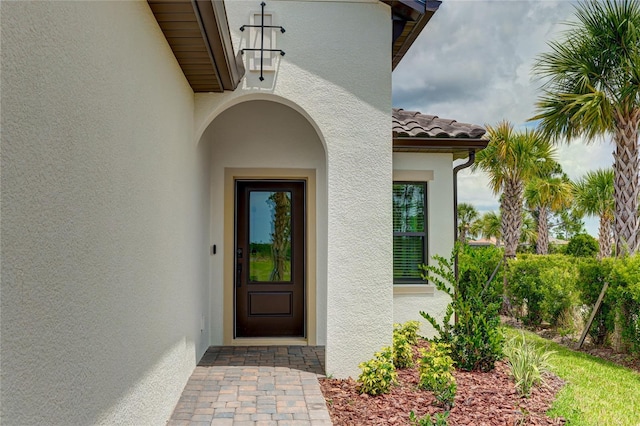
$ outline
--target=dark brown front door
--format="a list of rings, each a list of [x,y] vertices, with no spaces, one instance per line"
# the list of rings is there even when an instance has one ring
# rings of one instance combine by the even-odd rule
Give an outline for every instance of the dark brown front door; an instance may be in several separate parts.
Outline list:
[[[238,180],[236,186],[235,293],[235,337],[305,337],[305,181],[244,181]]]

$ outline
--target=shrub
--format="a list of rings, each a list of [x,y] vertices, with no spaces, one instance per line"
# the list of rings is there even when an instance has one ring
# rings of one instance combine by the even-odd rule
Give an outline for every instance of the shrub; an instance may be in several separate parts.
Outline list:
[[[451,297],[451,303],[447,306],[442,326],[433,316],[423,312],[419,312],[434,328],[438,335],[433,341],[448,344],[451,350],[451,356],[459,368],[466,370],[488,371],[494,368],[496,361],[502,358],[502,343],[504,339],[499,329],[500,322],[499,311],[502,302],[501,295],[501,283],[495,280],[489,281],[490,276],[500,260],[494,254],[489,257],[496,263],[487,265],[485,261],[474,261],[474,255],[467,252],[460,256],[465,258],[464,267],[460,268],[459,279],[456,279],[453,268],[456,248],[449,260],[439,256],[433,256],[437,263],[433,265],[422,265],[424,279],[430,279],[435,285],[437,289],[446,293]],[[485,252],[483,255],[488,257],[491,252]],[[452,322],[454,312],[457,320]],[[475,260],[483,257],[476,255]]]
[[[589,317],[603,287],[605,281],[610,282],[610,278],[614,260],[612,259],[604,259],[601,261],[594,259],[584,259],[578,265],[578,272],[577,287],[580,303],[588,309],[583,309],[583,317],[585,320]],[[614,322],[615,300],[612,296],[612,292],[608,291],[606,294],[589,330],[589,335],[592,342],[597,345],[601,345],[605,343],[608,334],[613,332],[614,328]]]
[[[397,384],[397,374],[393,362],[393,353],[390,347],[384,347],[381,351],[376,353],[373,359],[360,363],[359,367],[362,371],[358,379],[360,386],[360,393],[366,393],[372,395],[378,395],[389,392],[392,385]]]
[[[550,366],[548,361],[550,357],[554,352],[540,350],[532,343],[526,341],[524,334],[520,337],[516,336],[508,341],[505,346],[504,351],[508,359],[508,364],[515,381],[516,388],[521,395],[526,397],[530,396],[531,389],[542,382],[544,373],[549,371]]]
[[[508,295],[520,318],[525,324],[539,326],[544,320],[555,326],[561,314],[577,304],[579,298],[576,289],[576,283],[578,276],[578,270],[572,258],[561,255],[532,255],[530,256],[521,256],[516,260],[511,261],[509,265],[509,280]]]
[[[416,345],[418,341],[418,337],[417,333],[420,328],[420,322],[411,320],[401,324],[394,324],[394,333],[398,333],[403,334],[411,345]]]
[[[449,346],[441,343],[432,343],[427,351],[426,349],[420,349],[419,375],[419,387],[433,392],[436,399],[439,403],[447,409],[452,408],[457,387],[455,379],[453,375],[453,360],[449,354]]]
[[[393,339],[393,355],[394,365],[398,368],[406,368],[413,365],[413,356],[412,345],[417,344],[417,331],[420,324],[416,321],[409,321],[402,325],[398,324],[394,324]]]
[[[565,254],[574,256],[579,257],[594,257],[598,254],[599,246],[597,240],[593,237],[587,234],[578,234],[569,240],[565,250]]]
[[[613,348],[627,350],[640,354],[640,255],[637,254],[633,256],[617,259],[614,263],[611,272],[610,280],[612,297],[616,302],[615,307],[615,311],[617,323],[621,330],[622,346]]]
[[[447,420],[449,415],[448,410],[442,413],[438,413],[434,414],[433,419],[430,414],[428,414],[421,418],[418,418],[413,411],[411,411],[409,417],[410,422],[410,426],[447,426],[448,424]]]

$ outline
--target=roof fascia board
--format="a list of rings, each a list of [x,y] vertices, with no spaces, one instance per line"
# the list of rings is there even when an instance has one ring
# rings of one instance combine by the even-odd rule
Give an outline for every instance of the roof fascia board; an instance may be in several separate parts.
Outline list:
[[[468,149],[481,150],[487,147],[489,140],[485,139],[457,138],[419,138],[393,137],[393,149],[418,149],[432,149],[456,151],[463,149],[468,150]]]

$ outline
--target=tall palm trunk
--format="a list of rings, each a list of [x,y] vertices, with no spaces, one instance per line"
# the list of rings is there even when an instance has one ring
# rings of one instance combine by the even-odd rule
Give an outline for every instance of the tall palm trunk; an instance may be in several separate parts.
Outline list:
[[[605,215],[600,215],[599,232],[599,247],[598,260],[611,256],[611,219]]]
[[[548,254],[549,241],[548,222],[548,210],[546,206],[541,206],[538,210],[538,227],[537,225],[538,232],[536,246],[536,253],[539,254],[544,255]]]
[[[510,258],[515,257],[520,237],[522,222],[522,201],[524,186],[520,180],[513,179],[505,182],[503,195],[501,200],[502,216],[502,237],[504,242],[505,252],[505,257]]]
[[[638,251],[640,244],[638,213],[638,200],[640,193],[639,177],[640,169],[640,162],[638,142],[638,127],[640,120],[640,108],[632,113],[630,118],[619,113],[616,120],[618,125],[614,136],[616,144],[614,167],[615,177],[614,187],[615,207],[615,240],[617,257],[627,253],[632,254]]]

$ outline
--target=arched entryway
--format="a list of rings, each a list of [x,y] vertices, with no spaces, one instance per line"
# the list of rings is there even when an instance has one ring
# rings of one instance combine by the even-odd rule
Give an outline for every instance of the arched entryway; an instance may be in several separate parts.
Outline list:
[[[324,344],[326,333],[326,278],[327,224],[326,154],[321,138],[310,121],[293,108],[278,102],[265,100],[249,100],[232,106],[216,116],[203,133],[200,142],[208,144],[210,151],[210,180],[212,261],[211,266],[211,344],[239,345],[280,343],[318,345]]]

